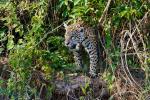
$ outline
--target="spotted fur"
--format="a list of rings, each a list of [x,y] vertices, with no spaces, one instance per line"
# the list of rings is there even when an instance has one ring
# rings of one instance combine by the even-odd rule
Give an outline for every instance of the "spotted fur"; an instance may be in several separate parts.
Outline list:
[[[66,31],[65,36],[65,45],[69,48],[73,50],[74,58],[77,65],[78,66],[81,68],[83,67],[82,57],[81,54],[81,50],[83,46],[87,52],[89,56],[90,62],[90,70],[89,72],[91,76],[96,76],[96,68],[98,64],[98,55],[97,36],[94,29],[93,28],[86,25],[82,23],[74,23],[76,24],[72,24],[68,26],[65,26]]]

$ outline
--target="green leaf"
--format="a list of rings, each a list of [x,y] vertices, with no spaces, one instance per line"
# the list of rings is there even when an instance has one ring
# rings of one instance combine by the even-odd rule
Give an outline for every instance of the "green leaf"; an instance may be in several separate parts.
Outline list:
[[[67,7],[68,4],[68,0],[64,0],[66,1],[64,2]]]
[[[125,15],[129,12],[125,10],[126,11],[122,11],[120,14],[121,17],[127,16]]]
[[[81,1],[79,0],[74,0],[74,4],[75,6],[79,4],[78,3]]]
[[[0,48],[0,55],[4,49],[5,48]]]
[[[81,91],[82,89],[83,94],[86,94],[86,89],[85,88],[81,86]]]
[[[11,37],[8,37],[7,49],[9,50],[13,48],[14,46],[13,36],[9,36]]]

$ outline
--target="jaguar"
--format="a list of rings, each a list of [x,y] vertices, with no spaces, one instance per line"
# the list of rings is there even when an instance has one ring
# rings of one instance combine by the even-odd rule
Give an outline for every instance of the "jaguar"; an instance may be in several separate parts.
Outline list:
[[[68,25],[64,24],[65,30],[66,30],[65,35],[65,46],[66,46],[71,50],[73,51],[74,59],[76,64],[79,68],[83,68],[83,62],[81,52],[83,48],[84,48],[87,53],[89,57],[90,62],[88,63],[90,63],[89,74],[91,77],[95,77],[97,76],[96,69],[97,65],[98,67],[98,60],[99,62],[98,55],[99,55],[98,50],[98,46],[97,35],[94,28],[82,22],[78,22]]]

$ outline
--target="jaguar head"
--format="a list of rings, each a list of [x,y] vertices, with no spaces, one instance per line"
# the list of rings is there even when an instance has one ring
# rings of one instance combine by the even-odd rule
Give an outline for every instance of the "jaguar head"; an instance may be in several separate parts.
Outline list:
[[[84,36],[82,36],[84,28],[82,27],[75,26],[74,23],[73,25],[69,25],[69,26],[64,25],[66,30],[65,37],[65,44],[68,48],[73,49],[77,49],[78,51],[80,44],[81,46],[81,38]]]

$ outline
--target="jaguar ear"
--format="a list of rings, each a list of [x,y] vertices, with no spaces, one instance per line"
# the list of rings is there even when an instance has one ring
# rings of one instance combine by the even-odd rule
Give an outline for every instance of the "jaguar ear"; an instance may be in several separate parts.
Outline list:
[[[66,22],[65,24],[64,22],[63,25],[66,29],[67,25]]]
[[[84,32],[84,27],[80,27],[79,31],[82,32]]]

